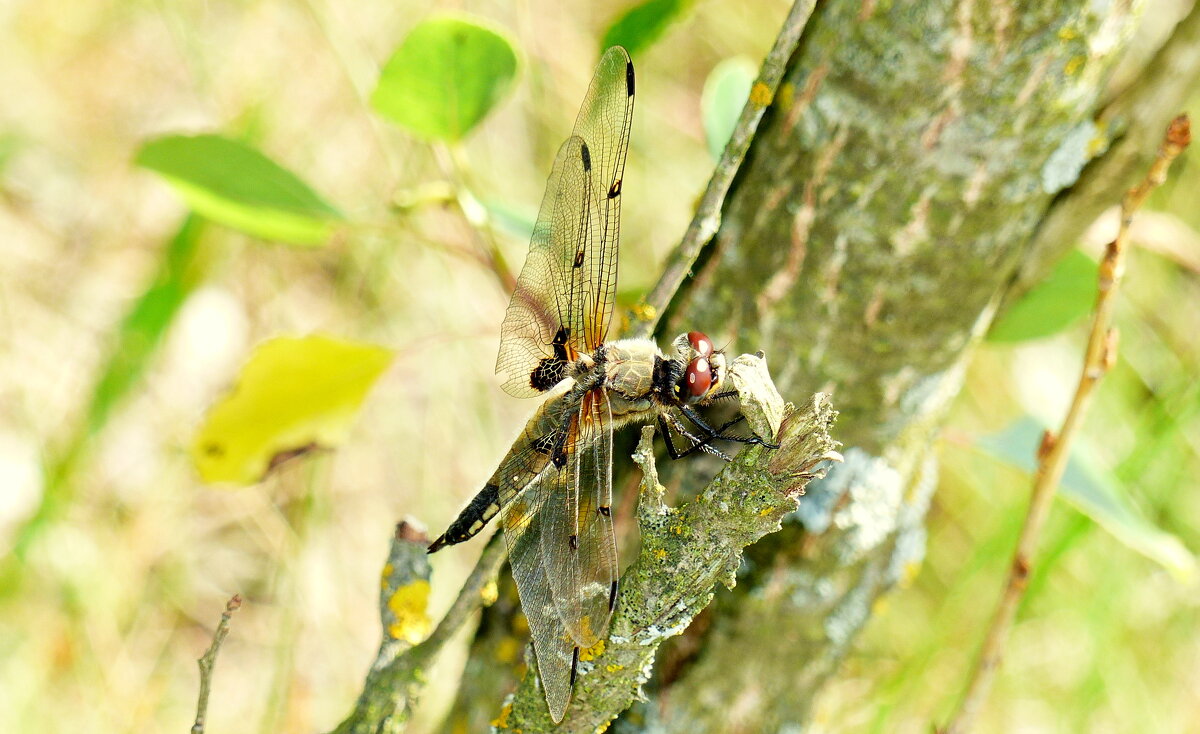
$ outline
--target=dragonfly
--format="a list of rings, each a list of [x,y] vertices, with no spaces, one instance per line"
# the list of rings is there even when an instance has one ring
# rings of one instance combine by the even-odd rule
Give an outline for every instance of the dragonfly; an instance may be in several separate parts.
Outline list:
[[[634,69],[626,50],[616,45],[603,53],[571,133],[557,152],[523,266],[503,321],[496,370],[507,393],[518,398],[546,397],[486,484],[428,549],[430,553],[474,537],[499,515],[523,612],[527,618],[544,695],[555,724],[563,719],[575,681],[580,653],[605,638],[617,602],[618,560],[612,513],[613,430],[631,423],[657,420],[672,459],[700,451],[730,459],[712,444],[717,438],[772,446],[759,438],[725,433],[740,417],[713,429],[695,408],[736,392],[723,392],[726,357],[702,331],[678,335],[665,353],[650,339],[607,339],[614,306],[621,203],[635,92]],[[690,443],[678,448],[671,431]]]

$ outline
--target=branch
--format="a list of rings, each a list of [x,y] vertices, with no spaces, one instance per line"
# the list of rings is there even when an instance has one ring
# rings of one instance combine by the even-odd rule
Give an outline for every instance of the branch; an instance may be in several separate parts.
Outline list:
[[[1079,234],[1122,194],[1123,188],[1148,166],[1148,155],[1159,141],[1158,132],[1168,123],[1178,106],[1189,99],[1200,75],[1200,2],[1181,21],[1130,87],[1124,90],[1101,111],[1096,122],[1098,139],[1112,143],[1084,169],[1078,181],[1062,194],[1039,225],[1029,254],[1023,258],[1015,287],[1005,294],[1005,301],[1011,303],[1044,277],[1049,267],[1077,242]]]
[[[826,395],[818,394],[801,410],[784,404],[770,380],[762,357],[743,355],[731,365],[731,375],[751,424],[767,425],[767,435],[775,436],[781,447],[775,451],[758,446],[748,447],[695,499],[677,510],[664,506],[653,457],[653,427],[646,427],[634,458],[643,468],[642,492],[637,512],[642,544],[638,558],[622,576],[618,605],[607,640],[581,653],[573,698],[562,723],[556,726],[551,719],[536,674],[527,675],[494,724],[499,728],[525,732],[590,732],[598,730],[631,704],[650,675],[657,649],[668,638],[680,634],[713,597],[716,582],[733,587],[743,548],[780,528],[781,519],[795,508],[807,482],[824,474],[823,465],[827,460],[841,460],[829,431],[837,415]],[[526,655],[534,673],[534,655]]]
[[[1154,163],[1143,181],[1128,191],[1122,201],[1121,221],[1116,238],[1108,246],[1099,270],[1098,291],[1083,368],[1073,400],[1057,436],[1047,430],[1038,451],[1038,469],[1035,475],[1030,504],[1007,581],[964,698],[945,730],[947,734],[963,734],[970,731],[986,698],[1000,661],[1003,647],[1028,581],[1033,556],[1057,486],[1066,467],[1071,442],[1083,420],[1097,384],[1116,360],[1117,333],[1112,321],[1115,295],[1122,276],[1131,220],[1150,192],[1164,181],[1170,164],[1190,142],[1190,124],[1186,115],[1179,115],[1169,126]]]
[[[338,733],[399,732],[404,729],[427,680],[426,672],[435,657],[467,620],[488,598],[486,588],[494,579],[506,555],[506,546],[498,533],[491,538],[451,607],[431,633],[426,609],[430,588],[431,570],[427,555],[428,539],[423,530],[406,521],[398,524],[383,574],[380,611],[384,635],[376,657],[354,710],[336,729]]]
[[[735,128],[716,166],[695,214],[679,245],[671,255],[658,282],[638,310],[641,320],[632,325],[629,336],[647,338],[653,333],[658,321],[681,284],[689,274],[704,245],[708,243],[720,228],[722,210],[726,196],[744,160],[764,113],[773,101],[790,59],[813,11],[817,0],[796,0],[772,48],[765,59]]]
[[[222,614],[209,648],[197,661],[200,672],[200,684],[196,718],[191,729],[191,734],[203,734],[204,730],[213,673],[217,656],[220,648],[229,631],[229,624],[233,613],[240,608],[242,601],[241,596],[236,594],[227,602],[225,610]]]

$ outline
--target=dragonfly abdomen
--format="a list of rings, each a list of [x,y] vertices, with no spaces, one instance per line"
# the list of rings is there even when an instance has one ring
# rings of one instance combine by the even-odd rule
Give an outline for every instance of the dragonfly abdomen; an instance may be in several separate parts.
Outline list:
[[[500,508],[498,485],[489,482],[469,503],[445,532],[430,545],[426,552],[433,553],[444,547],[466,541],[478,534],[492,517],[496,515]]]

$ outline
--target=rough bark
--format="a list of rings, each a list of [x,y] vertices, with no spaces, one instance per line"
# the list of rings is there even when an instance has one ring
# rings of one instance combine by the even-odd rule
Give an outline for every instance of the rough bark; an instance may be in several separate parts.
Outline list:
[[[923,516],[937,478],[931,446],[949,401],[958,393],[967,360],[1027,257],[1023,277],[1035,279],[1072,242],[1086,213],[1033,249],[1089,160],[1106,151],[1113,129],[1096,125],[1104,79],[1135,26],[1137,3],[852,2],[820,3],[728,201],[708,258],[674,304],[666,333],[691,323],[769,353],[783,394],[829,391],[842,414],[837,435],[847,445],[846,462],[810,488],[793,523],[748,551],[749,571],[719,607],[690,664],[649,709],[665,731],[772,731],[806,722],[823,683],[831,676],[881,595],[924,555]],[[1190,77],[1143,101],[1165,122],[1181,102]],[[1120,171],[1108,172],[1118,190],[1130,182]]]

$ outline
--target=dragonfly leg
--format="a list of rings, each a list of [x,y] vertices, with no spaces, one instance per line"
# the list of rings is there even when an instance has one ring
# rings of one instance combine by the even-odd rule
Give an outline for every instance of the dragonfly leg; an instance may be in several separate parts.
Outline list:
[[[716,429],[712,428],[695,409],[687,405],[681,405],[680,409],[685,416],[703,432],[709,436],[709,440],[718,439],[753,445],[759,445],[773,449],[778,449],[779,445],[765,441],[757,435],[741,436],[734,434],[725,435],[724,431],[744,419],[744,415],[740,415]]]
[[[670,458],[677,461],[698,451],[702,451],[718,457],[726,461],[732,461],[731,457],[711,445],[714,436],[702,438],[693,434],[677,419],[672,415],[660,414],[659,419],[660,430],[662,430]],[[675,446],[671,436],[672,430],[683,436],[692,443],[689,447],[681,451]]]

